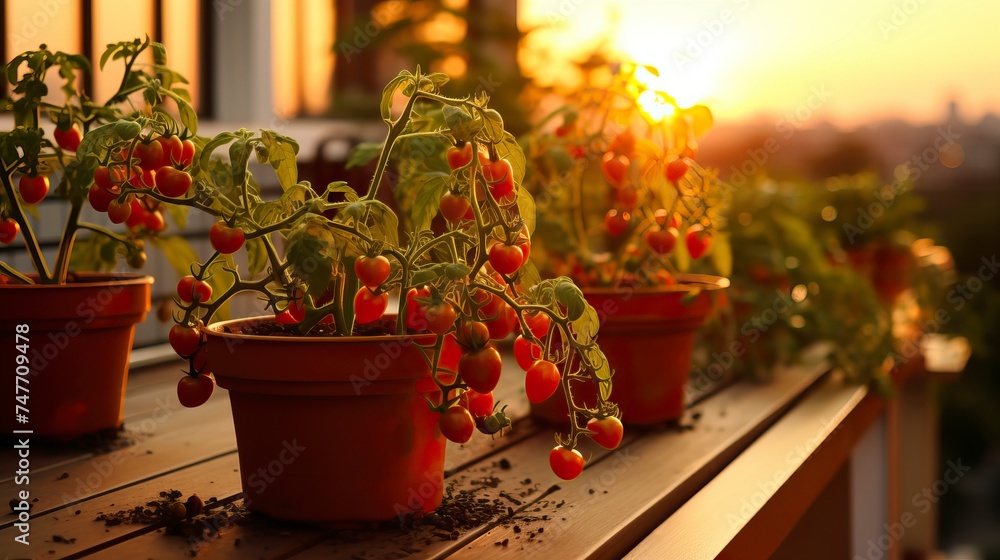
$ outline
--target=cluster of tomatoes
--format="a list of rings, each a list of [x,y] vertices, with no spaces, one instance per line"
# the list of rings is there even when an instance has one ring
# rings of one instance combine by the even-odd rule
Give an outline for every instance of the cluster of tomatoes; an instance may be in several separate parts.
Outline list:
[[[178,136],[160,137],[138,142],[132,147],[123,147],[113,151],[107,164],[99,166],[94,173],[94,181],[88,193],[88,200],[96,211],[106,213],[113,223],[124,224],[131,229],[144,227],[155,234],[165,229],[165,221],[157,201],[140,193],[124,193],[123,188],[128,186],[134,189],[149,189],[169,198],[185,197],[192,187],[192,176],[184,169],[192,165],[196,148],[191,140],[181,140]]]
[[[636,187],[630,179],[630,171],[635,153],[636,142],[631,132],[626,130],[613,139],[601,160],[601,171],[607,183],[615,190],[615,207],[608,211],[604,220],[604,229],[611,236],[620,237],[634,227],[633,213],[648,194]],[[666,255],[673,251],[680,236],[681,216],[677,213],[668,216],[668,210],[660,209],[655,212],[655,223],[645,230],[643,238],[650,251],[659,255]],[[664,178],[680,192],[680,182],[690,173],[691,162],[696,153],[693,145],[687,145],[680,154],[670,158],[663,167]],[[691,224],[684,236],[686,246],[691,257],[697,259],[706,253],[711,243],[711,237],[700,224]]]

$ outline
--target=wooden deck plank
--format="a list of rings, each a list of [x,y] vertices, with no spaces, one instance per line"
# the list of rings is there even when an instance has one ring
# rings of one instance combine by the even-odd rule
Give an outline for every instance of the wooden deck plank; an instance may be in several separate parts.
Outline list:
[[[635,559],[673,557],[696,558],[765,558],[776,549],[797,520],[847,457],[856,441],[881,410],[883,402],[863,387],[849,386],[831,377],[762,436],[707,485],[630,552],[627,557]]]
[[[155,500],[160,492],[175,489],[183,492],[185,498],[192,494],[197,494],[205,501],[211,497],[228,496],[239,492],[238,460],[236,452],[187,468],[78,503],[71,507],[33,518],[31,524],[31,542],[29,546],[17,549],[19,554],[36,559],[61,558],[90,551],[150,530],[150,526],[134,525],[108,526],[95,520],[100,513],[111,513]],[[19,533],[13,526],[0,531],[0,542],[9,543]],[[72,542],[53,542],[54,534]]]
[[[470,546],[456,551],[454,558],[546,557],[585,558],[617,558],[626,552],[694,494],[822,377],[829,368],[823,363],[786,368],[777,371],[773,382],[767,384],[739,383],[691,408],[685,420],[695,428],[690,431],[657,431],[641,434],[633,443],[622,447],[611,456],[587,469],[577,481],[560,484],[561,490],[551,494],[532,516],[547,514],[557,521],[532,525],[545,528],[530,543],[509,524],[494,527]],[[564,500],[570,507],[554,508]],[[495,545],[505,540],[509,543],[507,547]]]

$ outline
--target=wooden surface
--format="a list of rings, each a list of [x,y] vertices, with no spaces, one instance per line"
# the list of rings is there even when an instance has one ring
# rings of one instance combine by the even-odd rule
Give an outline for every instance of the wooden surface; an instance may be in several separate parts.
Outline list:
[[[815,358],[811,363],[777,370],[772,384],[739,382],[700,396],[679,426],[628,432],[620,449],[611,452],[590,444],[582,449],[589,462],[582,476],[573,482],[559,481],[548,469],[547,452],[553,445],[552,430],[529,419],[520,371],[507,371],[500,389],[515,421],[513,433],[501,438],[476,437],[468,446],[449,445],[446,466],[448,483],[456,490],[473,490],[479,499],[499,499],[509,504],[510,512],[472,529],[459,531],[455,540],[435,535],[431,528],[408,532],[393,527],[332,530],[282,524],[254,516],[207,539],[191,541],[164,533],[163,526],[121,525],[106,527],[96,515],[135,507],[157,499],[159,492],[173,489],[226,503],[240,501],[239,465],[227,393],[220,389],[203,408],[183,409],[174,394],[180,363],[138,369],[130,377],[126,408],[127,435],[133,444],[99,453],[77,450],[32,448],[31,493],[38,498],[32,511],[30,547],[15,544],[15,518],[9,511],[0,518],[0,558],[186,558],[340,558],[475,558],[492,557],[615,558],[645,544],[645,537],[662,532],[672,520],[684,518],[691,501],[727,478],[726,474],[794,417],[808,436],[820,430],[819,418],[831,418],[830,430],[866,400],[863,390],[828,381],[826,364]],[[14,497],[14,456],[4,452],[1,463],[0,496]],[[690,557],[671,548],[666,557]],[[729,482],[730,501],[741,497]]]

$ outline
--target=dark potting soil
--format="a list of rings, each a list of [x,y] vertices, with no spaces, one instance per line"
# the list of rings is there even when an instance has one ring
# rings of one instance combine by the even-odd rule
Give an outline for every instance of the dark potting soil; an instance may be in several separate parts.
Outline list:
[[[193,542],[206,540],[217,535],[221,530],[239,523],[249,514],[242,506],[242,502],[229,503],[219,506],[214,496],[203,502],[197,495],[192,495],[182,500],[183,494],[178,490],[160,491],[157,498],[140,505],[110,513],[101,512],[94,521],[104,522],[108,526],[140,524],[145,525],[164,524],[164,533],[168,535],[179,536]]]
[[[225,332],[232,334],[241,334],[259,336],[285,336],[294,337],[303,336],[298,330],[297,325],[282,325],[270,320],[249,324],[240,325],[236,328],[229,326],[225,327]],[[354,326],[353,336],[385,336],[395,334],[396,321],[392,318],[383,317],[379,321]],[[321,337],[326,336],[339,336],[334,324],[318,324],[309,331],[307,336]]]

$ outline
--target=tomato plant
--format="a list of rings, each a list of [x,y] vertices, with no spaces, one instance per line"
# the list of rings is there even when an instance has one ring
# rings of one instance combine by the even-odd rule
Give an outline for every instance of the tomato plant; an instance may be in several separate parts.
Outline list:
[[[475,423],[469,410],[458,405],[450,407],[440,416],[438,424],[443,435],[449,440],[459,444],[468,442],[471,438],[475,427]]]
[[[373,257],[363,256],[356,258],[354,266],[356,275],[363,284],[370,289],[374,290],[380,286],[388,279],[391,269],[389,260],[384,255],[377,255]]]
[[[471,209],[471,204],[466,198],[451,192],[446,192],[442,197],[440,203],[440,212],[445,219],[452,224],[456,224],[467,218],[466,215]]]
[[[366,287],[362,287],[357,293],[354,299],[354,306],[357,322],[361,324],[368,323],[378,320],[384,313],[388,303],[388,294],[383,292],[378,294]]]
[[[179,380],[177,388],[178,399],[183,406],[189,408],[194,408],[200,406],[208,401],[214,391],[215,385],[214,379],[211,375],[205,374],[195,376],[187,375]]]
[[[587,434],[594,442],[608,449],[616,449],[619,445],[623,436],[623,426],[620,420],[616,417],[611,416],[603,418],[592,418],[588,421],[587,428],[595,433]]]
[[[49,190],[49,178],[43,175],[34,175],[26,174],[21,176],[18,186],[19,192],[25,203],[30,204],[36,204],[45,198]]]
[[[211,286],[202,280],[196,279],[192,274],[181,278],[178,283],[177,288],[177,293],[182,303],[193,303],[196,299],[200,302],[208,302],[211,298],[213,290]]]
[[[564,480],[572,480],[578,477],[582,472],[584,467],[585,461],[582,455],[578,450],[569,448],[559,445],[550,452],[549,459],[550,466],[553,472],[560,478]]]
[[[548,361],[539,359],[535,361],[527,370],[526,374],[525,385],[526,393],[529,401],[535,404],[543,402],[553,395],[558,388],[561,378],[558,368],[552,363]]]
[[[9,244],[13,242],[16,237],[19,230],[19,225],[13,218],[5,218],[0,221],[0,244]]]
[[[189,191],[192,185],[192,178],[189,173],[169,167],[163,167],[156,171],[155,178],[155,187],[165,196],[172,198],[178,198],[186,195]],[[153,187],[153,183],[145,186]],[[152,183],[152,179],[148,182]]]
[[[464,354],[459,362],[458,372],[464,383],[471,389],[480,393],[490,393],[498,384],[502,370],[502,359],[498,351],[492,346],[487,346]]]
[[[239,250],[243,245],[245,241],[245,234],[243,230],[237,227],[228,226],[225,222],[219,221],[212,225],[209,234],[210,242],[213,248],[220,253],[225,254],[232,254]]]
[[[76,152],[82,140],[82,135],[78,126],[74,124],[67,128],[57,127],[53,133],[54,138],[59,146],[64,150],[72,152]]]

